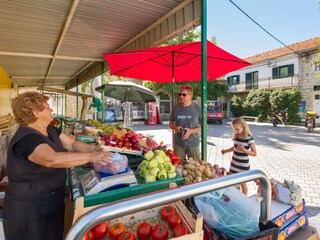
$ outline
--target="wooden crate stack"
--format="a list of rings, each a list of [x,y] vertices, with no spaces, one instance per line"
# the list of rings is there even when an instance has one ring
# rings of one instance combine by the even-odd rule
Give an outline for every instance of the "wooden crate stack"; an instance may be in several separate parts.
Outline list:
[[[9,114],[5,115],[0,115],[0,136],[2,135],[9,134],[10,132],[10,131],[12,125],[13,127],[14,121],[13,115]]]

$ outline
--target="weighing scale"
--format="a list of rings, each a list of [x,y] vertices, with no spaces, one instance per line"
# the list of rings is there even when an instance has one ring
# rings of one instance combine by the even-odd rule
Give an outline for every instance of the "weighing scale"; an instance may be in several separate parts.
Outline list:
[[[96,194],[105,191],[118,188],[131,186],[133,185],[137,185],[137,181],[135,177],[134,172],[128,167],[127,166],[126,170],[120,173],[116,174],[111,174],[99,172],[95,171],[97,170],[92,170],[87,174],[84,177],[81,182],[82,189],[85,196]]]

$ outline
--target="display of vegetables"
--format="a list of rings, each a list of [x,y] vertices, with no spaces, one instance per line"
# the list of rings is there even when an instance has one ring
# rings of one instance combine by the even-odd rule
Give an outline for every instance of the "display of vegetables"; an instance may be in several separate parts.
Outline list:
[[[176,211],[174,207],[169,206],[165,206],[163,207],[162,207],[160,211],[160,216],[161,214],[162,219],[167,220],[168,217],[172,214],[176,213]]]
[[[108,224],[107,222],[103,222],[101,223],[100,223],[95,226],[91,229],[94,239],[98,239],[102,238],[107,234],[108,230]]]
[[[170,160],[173,165],[178,165],[182,164],[182,162],[179,155],[174,153],[173,150],[169,149],[166,152],[166,153],[170,158]]]
[[[166,205],[159,208],[157,212],[153,212],[157,215],[153,215],[148,218],[141,220],[140,219],[136,222],[132,221],[127,222],[127,221],[122,222],[118,221],[109,224],[108,222],[103,222],[96,225],[92,228],[83,236],[82,240],[137,240],[166,240],[170,238],[177,237],[189,234],[189,231],[186,225],[184,225],[179,209],[172,205]],[[133,215],[130,220],[134,219]]]
[[[157,224],[152,230],[152,240],[167,240],[168,238],[169,233],[168,232],[167,228],[162,224]]]
[[[137,229],[137,236],[139,240],[146,240],[150,239],[150,238],[152,234],[152,228],[151,224],[150,224],[146,222],[141,222],[143,223],[140,223]]]
[[[184,177],[185,183],[186,184],[187,184],[204,181],[205,180],[212,179],[227,175],[227,171],[223,168],[220,168],[217,164],[213,165],[205,161],[195,161],[189,160],[187,164],[183,165],[182,172],[182,176]]]
[[[112,240],[118,240],[118,237],[123,233],[126,231],[125,225],[124,224],[119,222],[114,224],[110,227],[109,236]]]
[[[176,169],[176,167],[172,165],[170,159],[163,150],[157,150],[151,151],[151,150],[144,154],[144,159],[141,163],[139,167],[139,176],[143,177],[147,183],[165,179],[169,178],[173,178],[177,176]]]
[[[186,226],[180,223],[178,224],[174,227],[173,232],[174,237],[178,237],[188,234],[188,230]]]
[[[122,233],[122,235],[121,233],[117,239],[118,240],[134,240],[136,239],[134,234],[130,231],[126,231]]]
[[[106,222],[102,222],[96,225],[91,229],[83,236],[82,240],[89,240],[100,239],[106,236],[108,232],[108,223]]]

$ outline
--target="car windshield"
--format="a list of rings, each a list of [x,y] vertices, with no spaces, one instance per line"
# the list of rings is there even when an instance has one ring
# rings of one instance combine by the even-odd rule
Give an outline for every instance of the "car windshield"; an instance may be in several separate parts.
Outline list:
[[[209,107],[207,108],[207,112],[221,112],[221,107],[217,106],[213,107]]]

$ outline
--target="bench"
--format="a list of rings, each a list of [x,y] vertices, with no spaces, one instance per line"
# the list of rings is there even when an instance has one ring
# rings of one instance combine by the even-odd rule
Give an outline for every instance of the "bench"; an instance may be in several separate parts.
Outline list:
[[[258,122],[259,118],[260,117],[248,116],[242,116],[243,119],[247,121],[249,121]]]

